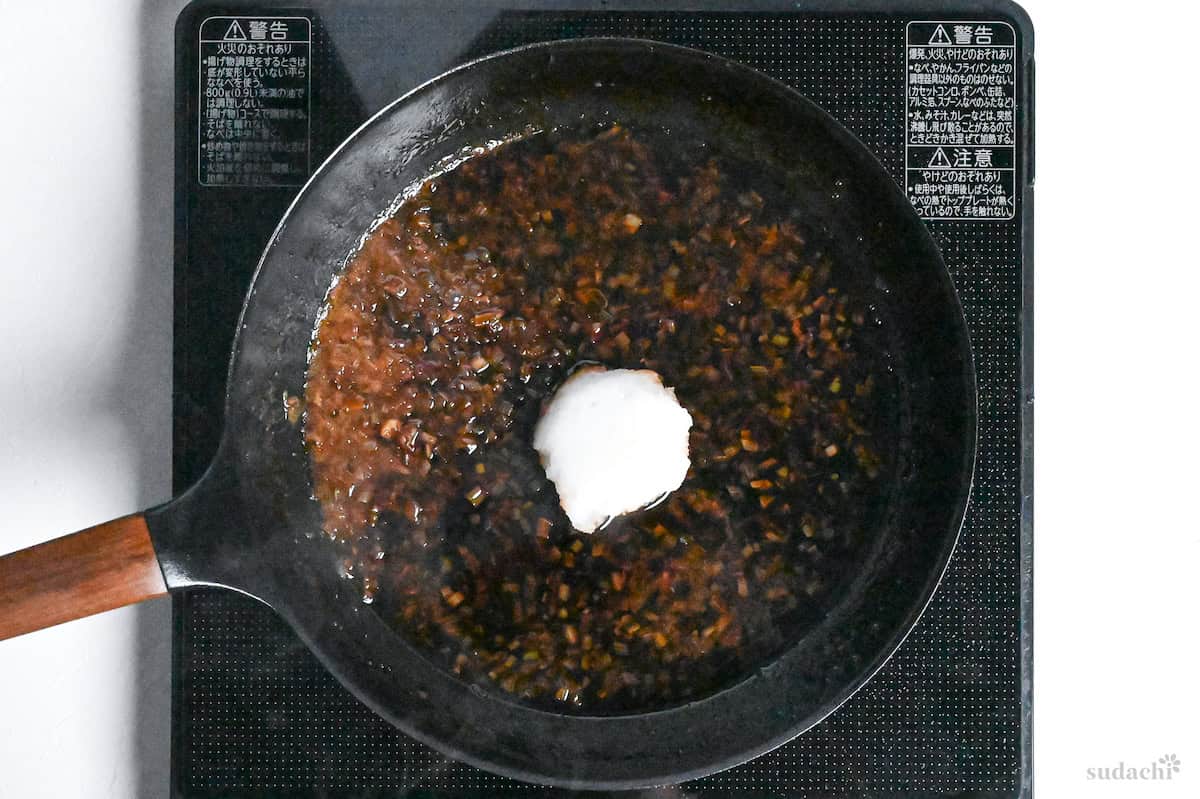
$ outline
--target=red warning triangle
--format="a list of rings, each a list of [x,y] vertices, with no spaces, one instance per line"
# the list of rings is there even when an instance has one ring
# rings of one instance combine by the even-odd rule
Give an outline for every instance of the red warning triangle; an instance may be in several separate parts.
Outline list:
[[[947,155],[940,146],[932,156],[928,165],[929,168],[950,168],[953,166]]]
[[[234,20],[229,27],[223,37],[223,40],[228,41],[245,41],[247,38],[240,24],[237,20]]]
[[[944,26],[939,24],[935,30],[928,43],[931,45],[950,45],[952,42]]]

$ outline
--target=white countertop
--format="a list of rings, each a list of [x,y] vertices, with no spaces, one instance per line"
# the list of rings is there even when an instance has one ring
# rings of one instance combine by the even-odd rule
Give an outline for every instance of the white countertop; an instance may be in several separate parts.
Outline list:
[[[1197,306],[1196,213],[1200,179],[1194,159],[1195,128],[1174,128],[1195,90],[1155,81],[1197,74],[1193,55],[1180,37],[1200,29],[1195,8],[1163,0],[1142,2],[1136,19],[1047,0],[1027,0],[1038,31],[1038,479],[1036,751],[1038,790],[1041,797],[1194,797],[1200,795],[1200,689],[1195,677],[1200,529],[1194,505],[1198,435],[1192,380]],[[169,493],[172,169],[172,25],[181,3],[0,2],[0,454],[0,553],[15,549],[165,500]],[[160,600],[0,643],[0,799],[167,796],[169,717],[169,604]],[[1087,768],[1146,763],[1172,752],[1182,761],[1172,782],[1089,781]],[[1108,184],[1101,168],[1126,172]],[[1138,34],[1130,25],[1158,21]]]
[[[172,253],[172,28],[179,3],[94,3],[75,0],[47,5],[0,0],[0,267],[4,288],[0,296],[0,553],[16,549],[164,500],[169,497]],[[0,643],[0,798],[166,797],[169,763],[170,606],[163,599]]]

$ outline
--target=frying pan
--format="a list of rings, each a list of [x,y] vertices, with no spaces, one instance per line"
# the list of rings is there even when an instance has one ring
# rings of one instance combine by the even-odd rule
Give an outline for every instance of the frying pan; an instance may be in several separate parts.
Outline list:
[[[283,217],[263,254],[243,309],[229,370],[225,429],[215,460],[196,486],[164,505],[0,558],[0,639],[190,586],[219,586],[250,595],[275,608],[348,690],[400,729],[451,757],[518,779],[575,788],[620,789],[681,782],[744,762],[807,730],[840,705],[880,667],[912,628],[936,588],[957,539],[972,480],[975,440],[975,388],[967,331],[955,291],[935,244],[901,192],[869,150],[827,114],[791,89],[746,67],[701,52],[636,39],[585,39],[536,45],[498,54],[449,71],[388,106],[353,134],[316,172]],[[285,418],[283,397],[303,394],[310,338],[333,277],[364,234],[397,197],[457,153],[528,127],[549,128],[590,114],[650,127],[665,125],[731,148],[789,176],[806,213],[829,235],[831,260],[871,274],[890,324],[900,412],[907,426],[887,510],[875,544],[826,618],[770,664],[708,698],[652,713],[600,716],[559,715],[471,687],[424,657],[391,629],[338,574],[331,548],[319,543],[320,520],[301,432]]]

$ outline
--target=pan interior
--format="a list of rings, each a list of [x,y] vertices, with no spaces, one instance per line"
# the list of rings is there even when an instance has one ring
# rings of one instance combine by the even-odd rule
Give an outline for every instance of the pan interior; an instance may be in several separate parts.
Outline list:
[[[846,179],[824,184],[801,166],[761,158],[761,142],[709,137],[704,104],[672,103],[666,123],[645,126],[646,112],[597,96],[586,103],[604,113],[503,138],[414,189],[349,261],[315,336],[306,395],[306,430],[328,533],[338,542],[345,576],[361,583],[364,601],[423,654],[473,685],[556,713],[642,713],[701,699],[768,665],[829,615],[873,556],[883,529],[906,434],[898,380],[891,363],[886,296],[852,246],[835,240],[829,231]],[[618,517],[593,537],[573,531],[532,447],[533,429],[546,402],[579,365],[654,370],[693,414],[692,469],[684,485],[652,508]]]

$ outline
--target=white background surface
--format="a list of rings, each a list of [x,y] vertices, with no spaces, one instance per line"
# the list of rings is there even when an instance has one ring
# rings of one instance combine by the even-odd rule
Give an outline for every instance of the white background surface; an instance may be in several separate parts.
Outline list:
[[[1037,29],[1038,87],[1037,280],[1036,785],[1040,797],[1200,797],[1200,690],[1196,676],[1200,527],[1196,514],[1198,436],[1195,386],[1200,192],[1194,106],[1200,14],[1191,3],[1146,0],[1138,5],[1027,0]],[[171,231],[171,27],[180,3],[57,2],[48,4],[0,0],[0,552],[9,551],[164,500],[169,490]],[[161,600],[0,644],[0,798],[163,797],[167,794],[169,607]],[[1177,754],[1183,766],[1172,782],[1089,782],[1087,768],[1146,764],[1166,753]]]

